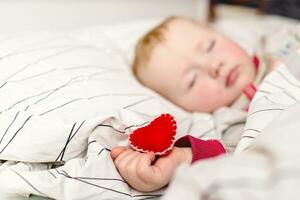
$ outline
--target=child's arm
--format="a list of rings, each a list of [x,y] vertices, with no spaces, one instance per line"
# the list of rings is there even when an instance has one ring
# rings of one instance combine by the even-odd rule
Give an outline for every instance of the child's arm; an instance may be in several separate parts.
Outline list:
[[[135,189],[145,192],[154,191],[163,187],[169,183],[177,167],[182,163],[192,163],[198,160],[209,158],[222,154],[226,152],[224,146],[217,140],[202,140],[189,135],[187,135],[177,140],[170,154],[165,157],[160,157],[154,163],[155,157],[154,153],[141,153],[125,147],[117,147],[111,150],[111,156],[121,176]]]
[[[192,159],[192,155],[191,148],[182,148],[174,147],[169,155],[165,157],[161,157],[154,162],[155,158],[154,153],[141,153],[125,147],[117,147],[111,150],[111,156],[120,174],[127,182],[130,185],[134,188],[140,191],[146,192],[158,190],[168,184],[176,168],[182,163],[191,163]]]

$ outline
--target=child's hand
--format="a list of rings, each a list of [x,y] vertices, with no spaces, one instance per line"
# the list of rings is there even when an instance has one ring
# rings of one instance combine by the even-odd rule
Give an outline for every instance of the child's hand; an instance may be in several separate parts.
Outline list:
[[[184,162],[191,163],[192,157],[191,148],[182,148],[174,147],[169,155],[165,157],[161,157],[155,161],[154,165],[152,163],[155,159],[155,155],[153,152],[149,153],[141,153],[125,147],[117,147],[112,149],[111,156],[114,162],[116,167],[123,178],[134,188],[140,191],[147,192],[154,191],[163,187],[169,183],[174,172],[178,165]]]

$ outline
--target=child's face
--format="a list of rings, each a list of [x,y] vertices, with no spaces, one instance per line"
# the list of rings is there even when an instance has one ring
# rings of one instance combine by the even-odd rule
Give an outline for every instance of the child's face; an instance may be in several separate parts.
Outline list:
[[[170,23],[165,33],[166,40],[161,43],[154,48],[149,61],[147,65],[140,67],[137,74],[142,82],[147,86],[153,89],[174,103],[188,111],[211,112],[220,107],[229,105],[241,94],[243,89],[246,85],[254,80],[255,74],[255,68],[253,65],[252,60],[243,49],[232,41],[211,29],[199,25],[191,21],[177,19]]]

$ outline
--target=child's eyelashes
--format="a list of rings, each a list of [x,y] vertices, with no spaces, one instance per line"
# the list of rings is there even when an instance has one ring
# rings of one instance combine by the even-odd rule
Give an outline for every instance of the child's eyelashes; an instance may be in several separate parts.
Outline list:
[[[206,53],[208,53],[212,51],[215,45],[216,41],[214,40],[213,39],[210,43],[210,44],[206,50]]]
[[[189,89],[193,88],[196,82],[198,75],[198,73],[196,72],[194,72],[192,78],[189,83],[188,88]]]

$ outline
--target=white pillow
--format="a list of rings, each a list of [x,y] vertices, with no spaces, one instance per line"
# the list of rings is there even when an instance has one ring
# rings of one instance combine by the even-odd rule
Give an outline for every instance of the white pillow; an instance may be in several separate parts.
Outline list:
[[[188,113],[167,101],[152,91],[140,85],[133,77],[130,71],[129,64],[124,57],[124,49],[117,46],[109,39],[103,29],[99,28],[97,32],[97,43],[77,37],[79,32],[72,34],[46,31],[42,32],[21,34],[4,38],[0,36],[0,160],[12,160],[32,162],[40,162],[65,161],[77,157],[83,157],[86,152],[89,135],[98,127],[116,129],[128,133],[138,126],[151,120],[162,113],[170,113],[175,116],[178,123],[178,137],[184,134],[194,132],[196,136],[217,137],[214,130],[214,123],[210,115],[205,113]],[[113,118],[118,123],[105,124]],[[200,120],[202,123],[193,123]]]
[[[268,51],[274,48],[272,43],[281,43],[273,37],[278,35],[278,32],[288,32],[296,26],[299,22],[293,19],[283,17],[270,15],[250,15],[247,17],[240,17],[224,18],[220,17],[213,26],[217,30],[223,33],[234,41],[240,45],[251,55],[257,54],[261,50]],[[270,49],[264,49],[270,45],[271,44]],[[267,42],[267,44],[264,43]]]

